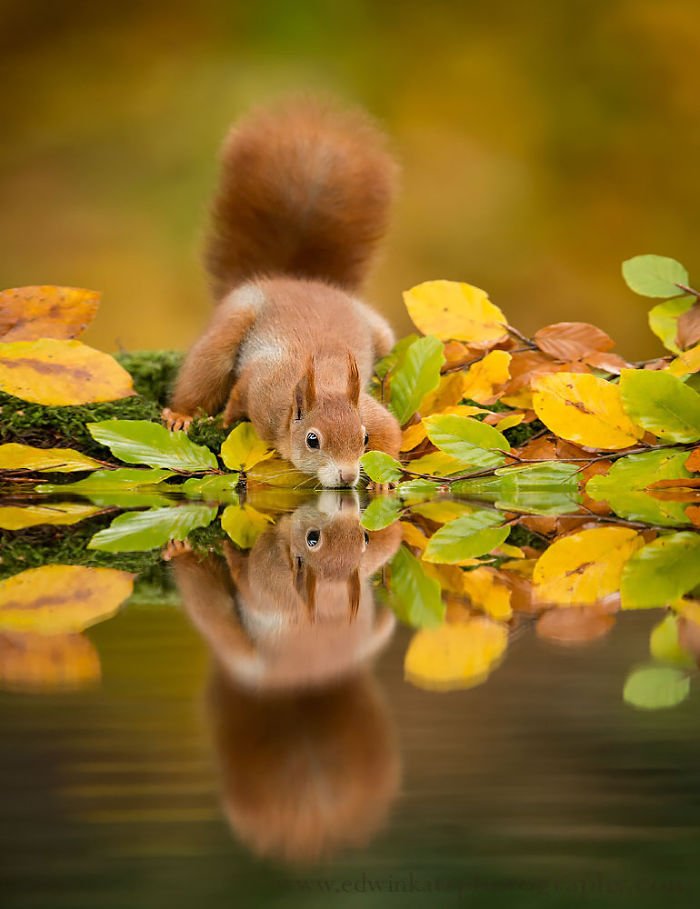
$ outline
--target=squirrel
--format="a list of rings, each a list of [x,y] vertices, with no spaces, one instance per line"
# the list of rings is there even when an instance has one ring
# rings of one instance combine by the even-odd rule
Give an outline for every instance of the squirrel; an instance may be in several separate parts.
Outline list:
[[[394,416],[365,391],[376,359],[390,352],[396,340],[387,321],[357,297],[387,223],[398,167],[386,149],[384,137],[362,112],[338,109],[316,100],[295,101],[253,113],[233,128],[224,142],[220,181],[213,207],[212,228],[206,245],[205,260],[216,307],[207,328],[186,356],[163,419],[170,429],[187,429],[197,411],[212,415],[224,410],[224,426],[244,417],[249,419],[260,436],[302,472],[316,476],[324,487],[355,486],[360,476],[359,459],[367,448],[398,456],[402,430]]]

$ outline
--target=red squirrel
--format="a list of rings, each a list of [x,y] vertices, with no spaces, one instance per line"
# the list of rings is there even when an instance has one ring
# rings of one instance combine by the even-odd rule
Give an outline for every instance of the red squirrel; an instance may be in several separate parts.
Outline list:
[[[303,472],[316,476],[325,487],[355,486],[360,474],[359,459],[367,448],[398,455],[402,435],[397,420],[365,390],[376,360],[391,350],[395,338],[386,320],[356,296],[387,224],[397,169],[382,136],[361,112],[341,111],[317,101],[296,101],[277,108],[256,112],[233,128],[224,143],[220,181],[213,208],[213,224],[206,248],[206,263],[216,307],[207,328],[186,357],[163,417],[170,429],[187,428],[197,411],[215,415],[225,407],[224,425],[247,416],[260,436]]]

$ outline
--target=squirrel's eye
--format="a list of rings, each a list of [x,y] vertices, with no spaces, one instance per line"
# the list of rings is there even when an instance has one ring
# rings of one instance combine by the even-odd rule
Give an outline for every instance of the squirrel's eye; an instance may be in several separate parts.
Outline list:
[[[319,542],[321,533],[320,530],[312,529],[307,532],[306,537],[306,541],[307,547],[311,549],[317,546],[318,542]]]
[[[306,443],[309,449],[320,449],[320,441],[316,433],[312,432],[309,432],[306,437]]]
[[[366,531],[364,533],[364,539],[365,545],[368,545],[370,541],[369,533]]]
[[[369,435],[367,431],[365,429],[364,434],[364,436],[363,443],[366,447],[369,441]]]

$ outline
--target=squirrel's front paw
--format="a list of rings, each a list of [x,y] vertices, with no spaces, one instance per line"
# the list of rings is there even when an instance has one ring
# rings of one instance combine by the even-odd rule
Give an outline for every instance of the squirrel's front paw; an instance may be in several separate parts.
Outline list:
[[[193,417],[189,415],[178,413],[167,407],[162,410],[161,419],[168,429],[172,431],[179,430],[183,430],[187,431],[192,423]]]
[[[171,539],[162,551],[161,556],[164,561],[171,561],[175,558],[192,552],[192,548],[186,540],[182,541],[172,540]]]

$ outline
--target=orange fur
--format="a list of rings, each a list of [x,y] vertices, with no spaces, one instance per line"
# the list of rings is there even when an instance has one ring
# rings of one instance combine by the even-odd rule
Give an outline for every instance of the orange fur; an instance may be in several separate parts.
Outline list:
[[[386,224],[396,166],[383,147],[382,137],[360,113],[337,111],[312,101],[256,114],[232,131],[224,147],[220,188],[214,204],[213,229],[206,256],[214,293],[219,302],[207,329],[185,359],[165,418],[171,427],[186,427],[197,410],[214,415],[225,407],[225,422],[248,416],[260,435],[303,471],[316,475],[325,486],[354,485],[359,475],[359,459],[365,448],[365,431],[369,436],[369,446],[397,457],[402,434],[395,418],[361,389],[369,382],[375,359],[386,354],[394,344],[392,331],[380,315],[349,294],[363,280]],[[308,444],[309,433],[314,433],[320,444],[316,450]]]

